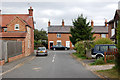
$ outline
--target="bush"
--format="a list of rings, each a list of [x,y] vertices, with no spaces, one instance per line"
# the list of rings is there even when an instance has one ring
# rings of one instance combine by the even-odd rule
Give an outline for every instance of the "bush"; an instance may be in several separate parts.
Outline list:
[[[94,45],[99,44],[114,44],[114,42],[107,38],[103,38],[96,40],[94,43]]]
[[[104,60],[105,59],[102,58],[98,59],[95,61],[96,65],[99,65],[104,64]]]
[[[99,65],[106,64],[104,62],[104,58],[103,57],[101,58],[96,60],[95,62],[91,63],[91,65]]]
[[[85,50],[84,43],[82,42],[78,42],[75,44],[75,48],[78,54],[80,54],[81,57],[85,56]]]

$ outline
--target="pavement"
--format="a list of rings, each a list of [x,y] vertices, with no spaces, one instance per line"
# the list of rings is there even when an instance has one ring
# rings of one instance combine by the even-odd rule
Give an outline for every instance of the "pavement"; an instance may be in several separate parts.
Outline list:
[[[66,51],[48,51],[49,55],[47,56],[40,56],[36,57],[35,55],[32,55],[26,58],[21,59],[14,62],[9,63],[4,65],[3,68],[3,72],[6,73],[1,76],[4,78],[96,78],[94,79],[99,78],[98,76],[93,73],[93,72],[89,70],[84,66],[72,57],[71,58],[70,53],[74,52],[73,50],[70,50]],[[13,68],[12,70],[8,70],[10,69],[14,66],[16,65],[19,65],[19,68],[18,66]],[[19,63],[22,62],[22,65],[17,64]]]

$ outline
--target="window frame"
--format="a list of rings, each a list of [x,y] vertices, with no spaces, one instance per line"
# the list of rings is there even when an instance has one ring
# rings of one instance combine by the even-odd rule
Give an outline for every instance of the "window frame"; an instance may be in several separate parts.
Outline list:
[[[57,38],[61,38],[61,34],[57,34]]]
[[[19,24],[15,24],[15,27],[14,26],[15,30],[19,30]],[[17,25],[18,27],[18,29],[16,29]]]
[[[106,34],[101,34],[101,38],[105,38],[108,36]],[[102,36],[104,35],[104,37]]]

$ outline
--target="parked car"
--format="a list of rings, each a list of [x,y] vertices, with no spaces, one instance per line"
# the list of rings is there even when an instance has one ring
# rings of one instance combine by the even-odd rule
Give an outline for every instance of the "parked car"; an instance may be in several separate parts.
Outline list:
[[[36,52],[36,56],[40,55],[44,55],[47,56],[48,54],[46,48],[47,47],[38,47],[37,51]]]
[[[115,47],[117,46],[109,44],[101,45],[103,44],[99,45],[95,45],[95,47],[91,50],[92,58],[94,58],[98,59],[102,57],[104,57],[104,52],[107,52],[108,50],[112,50],[111,51],[117,48]]]
[[[55,50],[68,50],[70,48],[60,45],[55,45],[50,47],[52,48],[50,49]]]

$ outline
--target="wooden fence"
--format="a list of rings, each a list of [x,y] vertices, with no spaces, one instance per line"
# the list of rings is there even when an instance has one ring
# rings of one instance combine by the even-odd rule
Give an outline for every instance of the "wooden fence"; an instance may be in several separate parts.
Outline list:
[[[115,56],[117,56],[118,50],[116,49],[112,49],[114,50],[109,50],[106,52],[104,52],[104,62],[107,63],[107,60],[115,60]]]

